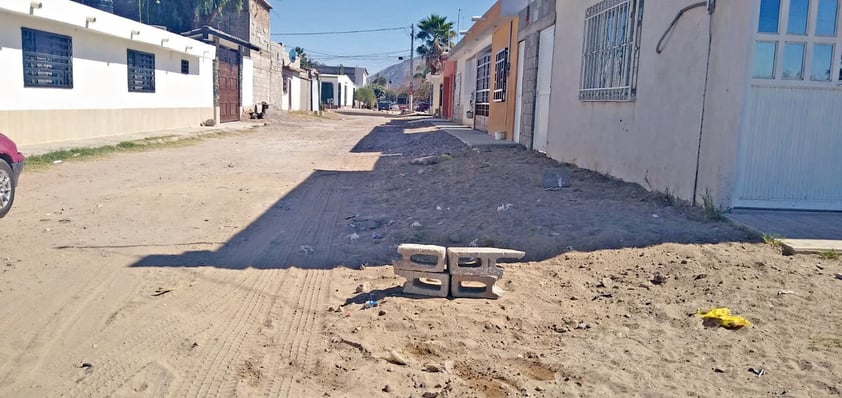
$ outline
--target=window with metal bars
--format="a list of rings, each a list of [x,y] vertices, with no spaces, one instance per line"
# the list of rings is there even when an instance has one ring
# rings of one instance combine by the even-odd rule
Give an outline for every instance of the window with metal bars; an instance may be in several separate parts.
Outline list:
[[[24,87],[73,88],[72,57],[72,37],[28,28],[21,28],[22,36],[22,45],[23,67]]]
[[[181,73],[184,74],[189,74],[189,61],[187,60],[181,60]]]
[[[128,78],[128,88],[129,92],[134,92],[155,93],[155,58],[154,54],[128,49],[127,52]]]
[[[475,116],[489,116],[490,82],[490,70],[491,56],[489,53],[488,55],[480,56],[477,63],[477,81],[475,99]]]
[[[508,68],[509,49],[507,48],[498,52],[495,57],[495,79],[494,102],[502,102],[506,100],[506,91],[508,76]]]
[[[640,47],[640,37],[643,15],[643,0],[604,0],[586,10],[582,68],[580,83],[579,99],[583,101],[633,101],[636,95],[637,75]]]

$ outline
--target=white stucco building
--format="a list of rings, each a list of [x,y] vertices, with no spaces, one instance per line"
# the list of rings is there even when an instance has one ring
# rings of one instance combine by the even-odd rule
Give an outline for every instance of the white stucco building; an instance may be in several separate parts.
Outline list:
[[[840,7],[839,0],[757,0],[717,1],[714,10],[705,4],[687,9],[668,32],[668,28],[683,8],[697,2],[686,0],[599,0],[566,0],[557,2],[547,142],[535,143],[555,159],[608,174],[700,204],[706,196],[719,206],[730,207],[842,210],[842,113]]]
[[[321,74],[321,101],[325,106],[335,108],[346,108],[354,106],[354,95],[357,87],[351,79],[346,75]]]
[[[199,125],[203,121],[214,118],[213,63],[216,54],[213,46],[67,0],[0,0],[0,92],[0,130],[14,139],[20,145],[24,145]]]

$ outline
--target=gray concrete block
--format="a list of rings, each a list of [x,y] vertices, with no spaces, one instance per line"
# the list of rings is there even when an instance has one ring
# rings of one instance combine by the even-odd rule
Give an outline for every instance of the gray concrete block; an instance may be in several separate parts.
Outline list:
[[[521,259],[525,254],[525,252],[515,250],[477,247],[465,247],[461,248],[447,248],[448,262],[448,269],[452,275],[467,275],[502,276],[503,270],[497,264],[497,260],[502,258],[513,259]]]
[[[499,278],[492,276],[467,275],[452,275],[451,284],[451,295],[455,298],[498,299],[507,292],[495,284]]]
[[[403,290],[403,294],[420,295],[434,297],[447,297],[450,291],[451,276],[447,273],[437,273],[395,269],[395,274],[404,277],[406,280]]]
[[[445,272],[447,268],[447,261],[446,248],[441,246],[413,244],[402,244],[398,246],[398,251],[402,258],[393,264],[396,270],[403,270],[427,272]]]

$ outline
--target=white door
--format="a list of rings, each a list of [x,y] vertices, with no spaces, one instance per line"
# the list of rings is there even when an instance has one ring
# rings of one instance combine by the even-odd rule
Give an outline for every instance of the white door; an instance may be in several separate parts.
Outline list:
[[[552,64],[555,28],[554,26],[540,32],[539,40],[537,82],[537,90],[535,110],[533,145],[533,149],[540,152],[546,152],[549,124],[549,115],[552,71]]]
[[[518,45],[517,77],[516,84],[516,93],[514,133],[513,142],[520,143],[522,112],[523,90],[524,60],[524,52],[525,42],[521,40]]]

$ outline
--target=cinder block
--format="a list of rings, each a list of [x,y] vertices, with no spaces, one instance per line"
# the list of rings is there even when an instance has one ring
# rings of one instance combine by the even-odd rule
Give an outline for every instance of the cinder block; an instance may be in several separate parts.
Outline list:
[[[398,251],[402,258],[393,264],[396,270],[405,270],[437,273],[438,272],[445,272],[447,268],[447,261],[446,248],[441,246],[412,244],[402,244],[398,246]],[[430,261],[426,261],[417,257],[413,259],[414,256],[423,256]]]
[[[499,299],[507,292],[496,285],[498,278],[493,276],[467,275],[452,275],[451,284],[451,295],[455,298]],[[474,286],[481,284],[485,286]]]
[[[406,294],[419,295],[435,297],[447,297],[450,290],[451,275],[447,273],[438,273],[404,270],[399,270],[395,269],[395,274],[404,277],[406,280],[403,291]]]
[[[462,248],[447,248],[449,272],[453,275],[475,275],[494,276],[498,277],[502,276],[503,271],[501,267],[497,266],[497,260],[502,258],[521,259],[525,254],[525,252],[515,250],[491,248],[473,247],[466,247]]]

